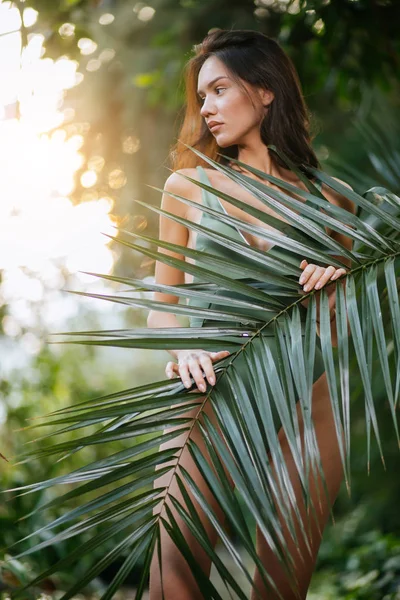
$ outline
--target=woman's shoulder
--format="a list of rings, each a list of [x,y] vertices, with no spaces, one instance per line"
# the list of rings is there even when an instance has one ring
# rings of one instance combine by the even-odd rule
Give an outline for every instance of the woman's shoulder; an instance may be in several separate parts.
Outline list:
[[[189,179],[199,180],[199,175],[197,169],[193,167],[194,168],[182,168],[172,172],[168,177],[166,181],[163,189],[167,192],[183,195],[189,193],[192,198],[193,193],[193,189],[198,187]]]
[[[351,190],[353,190],[353,187],[352,189],[351,185],[344,181],[336,177],[331,176],[332,178],[333,179],[334,179],[343,185]]]
[[[197,169],[193,167],[194,168],[183,168],[172,171],[166,180],[163,190],[164,192],[162,200],[162,208],[180,216],[186,216],[189,206],[174,196],[180,196],[197,202],[201,202],[199,194],[200,188],[189,179],[199,180],[199,175]]]
[[[189,167],[185,168],[182,168],[172,172],[167,179],[165,185],[169,188],[188,188],[194,185],[193,183],[186,178],[196,179],[194,180],[199,181],[200,177],[199,172],[199,168],[203,169],[207,176],[210,180],[218,178],[218,177],[223,179],[227,177],[223,174],[219,173],[216,169],[212,168],[202,167]]]
[[[186,188],[191,186],[189,185],[193,185],[192,182],[188,181],[187,177],[198,180],[199,178],[198,172],[195,167],[191,168],[181,168],[171,172],[167,179],[164,187],[168,189],[168,190]]]
[[[325,196],[331,203],[336,205],[354,214],[356,211],[356,207],[353,201],[345,195],[332,189],[332,188],[323,183],[321,187],[321,190]],[[346,182],[336,177],[330,176],[335,180],[353,192],[353,188]]]
[[[164,186],[164,191],[182,195],[189,194],[190,198],[191,199],[197,202],[201,202],[201,187],[194,183],[201,181],[200,168],[204,171],[211,185],[218,187],[224,180],[229,179],[224,174],[217,171],[216,169],[203,167],[188,167],[186,168],[182,168],[172,172],[167,179]]]

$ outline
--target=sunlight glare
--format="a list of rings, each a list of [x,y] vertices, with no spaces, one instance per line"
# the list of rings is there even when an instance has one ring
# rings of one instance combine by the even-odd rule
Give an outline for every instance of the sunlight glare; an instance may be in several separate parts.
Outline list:
[[[113,264],[113,255],[107,245],[110,240],[100,233],[114,233],[111,203],[94,195],[94,200],[75,206],[68,197],[75,189],[76,172],[83,166],[84,157],[80,151],[85,138],[79,133],[68,138],[61,126],[75,115],[63,107],[64,90],[74,87],[82,78],[77,71],[78,63],[64,56],[56,60],[43,57],[44,36],[32,33],[28,35],[28,43],[21,55],[20,12],[9,2],[1,2],[0,7],[0,35],[0,62],[2,84],[0,91],[0,163],[3,167],[0,182],[0,269],[9,270],[25,267],[39,272],[49,267],[53,261],[62,259],[67,268],[73,271],[88,270],[109,273]],[[25,26],[31,26],[36,22],[37,12],[27,7],[24,11]],[[84,52],[94,49],[95,43],[86,39]],[[77,124],[76,131],[87,132],[86,124]],[[62,34],[71,34],[71,28],[64,24]],[[96,182],[96,170],[90,170],[91,181]]]

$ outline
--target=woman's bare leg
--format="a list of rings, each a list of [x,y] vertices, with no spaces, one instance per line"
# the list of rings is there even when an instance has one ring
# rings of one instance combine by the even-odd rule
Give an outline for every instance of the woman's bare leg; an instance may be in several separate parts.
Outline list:
[[[311,525],[311,536],[309,541],[312,551],[311,556],[302,537],[300,526],[295,526],[299,542],[299,548],[295,545],[279,510],[283,533],[295,565],[298,595],[294,594],[286,574],[257,526],[256,538],[257,542],[257,553],[273,579],[284,600],[296,600],[306,598],[307,590],[314,570],[321,539],[321,535],[328,520],[330,512],[330,508],[319,476],[319,497],[314,477],[310,476],[310,489],[319,525],[319,529],[312,514],[310,519]],[[325,373],[313,384],[312,401],[312,415],[326,483],[332,506],[336,498],[343,478],[343,472]],[[296,468],[285,434],[281,428],[278,435],[303,521],[307,525],[306,509],[302,498],[301,487]],[[279,597],[274,593],[266,592],[257,569],[253,580],[257,587],[263,594],[263,599],[274,600]],[[303,425],[299,403],[297,409],[301,434],[303,430]],[[251,599],[256,600],[257,596],[253,589]]]
[[[161,543],[163,584],[164,600],[202,600],[203,598],[188,565],[163,526],[161,526]],[[221,510],[200,473],[196,467],[187,448],[182,453],[179,462],[190,474],[213,509],[220,523],[224,523],[225,518]],[[170,501],[166,500],[167,504],[174,516],[198,564],[209,578],[211,569],[211,560],[200,546],[180,517]],[[157,551],[154,551],[150,571],[150,600],[162,600],[162,587]],[[184,502],[175,478],[168,472],[155,481],[154,487],[170,485],[169,492],[185,507]],[[191,499],[206,530],[213,547],[215,547],[218,536],[214,528],[185,484],[185,486]],[[182,447],[186,442],[188,432],[184,432],[177,437],[162,444],[160,450],[175,447]],[[208,456],[199,428],[195,425],[190,437],[198,446],[204,457]],[[214,426],[218,429],[215,415],[208,400],[203,410],[212,422]],[[195,407],[183,415],[194,418],[199,409]],[[163,517],[168,520],[164,510],[158,505],[153,512],[153,515],[159,513],[161,508]],[[175,427],[165,431],[173,431]],[[177,474],[181,475],[178,467]],[[233,484],[228,474],[232,487]]]

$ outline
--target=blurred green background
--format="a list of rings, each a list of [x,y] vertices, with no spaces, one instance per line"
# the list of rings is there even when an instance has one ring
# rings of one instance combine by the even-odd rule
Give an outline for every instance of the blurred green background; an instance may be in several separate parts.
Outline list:
[[[181,74],[192,48],[212,28],[257,29],[277,39],[295,62],[312,118],[313,145],[325,170],[347,181],[361,194],[376,184],[400,193],[400,144],[399,139],[400,3],[396,0],[158,0],[143,2],[115,0],[19,0],[15,2],[0,1],[0,379],[0,450],[11,462],[1,461],[1,488],[7,489],[60,474],[64,466],[48,459],[33,464],[16,464],[12,457],[29,450],[29,443],[38,433],[25,428],[34,417],[66,405],[163,378],[167,352],[87,348],[49,343],[49,334],[64,331],[146,326],[146,313],[138,309],[119,309],[107,303],[68,294],[69,289],[103,294],[116,291],[112,284],[86,275],[86,271],[152,279],[155,264],[135,252],[123,250],[102,233],[114,236],[116,226],[157,235],[157,218],[134,203],[134,198],[159,205],[161,194],[147,186],[162,187],[169,173],[168,150],[176,140],[184,102]],[[376,445],[372,444],[371,465],[367,468],[366,435],[357,381],[352,381],[352,497],[343,489],[335,506],[335,523],[326,528],[309,599],[400,599],[400,479],[396,476],[399,457],[382,380],[375,380],[375,395],[385,453],[386,471],[382,465]],[[7,493],[0,504],[0,547],[8,546],[45,524],[45,517],[25,517],[43,497]],[[74,540],[22,560],[0,565],[0,596],[6,598],[10,588],[40,572],[73,548]],[[53,597],[88,566],[82,560],[73,574],[66,572],[43,583],[42,593]],[[92,447],[68,459],[68,469],[107,455],[108,448]],[[114,572],[108,569],[86,592],[95,598]],[[129,598],[137,579],[134,571],[120,597]],[[42,492],[49,500],[53,492]]]

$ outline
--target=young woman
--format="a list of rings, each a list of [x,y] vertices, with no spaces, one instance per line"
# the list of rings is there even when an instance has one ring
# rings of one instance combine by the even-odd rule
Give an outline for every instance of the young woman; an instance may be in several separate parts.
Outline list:
[[[282,151],[297,165],[319,166],[310,142],[309,119],[294,66],[286,54],[274,40],[256,31],[238,30],[214,30],[195,49],[195,56],[188,61],[186,80],[187,103],[185,117],[173,156],[174,172],[167,178],[162,199],[162,208],[196,223],[205,218],[201,209],[191,207],[175,199],[171,194],[183,196],[199,203],[211,203],[212,207],[258,226],[268,228],[264,223],[188,181],[183,175],[202,181],[261,210],[267,210],[264,205],[225,175],[203,163],[185,144],[194,147],[215,160],[239,170],[237,166],[217,155],[221,153],[306,190],[305,186],[266,146],[272,144]],[[311,481],[311,489],[318,506],[318,523],[313,525],[310,542],[312,553],[308,552],[303,540],[296,548],[282,518],[282,529],[295,564],[297,591],[293,591],[285,573],[265,539],[257,528],[257,552],[283,598],[305,598],[314,567],[323,529],[329,517],[329,507],[321,493],[322,502],[318,505],[316,483]],[[342,480],[342,470],[326,378],[319,354],[319,363],[315,368],[312,395],[312,415],[330,500],[334,502]],[[187,564],[166,532],[162,530],[163,590],[161,584],[157,552],[153,558],[150,581],[150,600],[196,600],[202,597]],[[215,384],[213,364],[230,353],[225,351],[215,353],[196,348],[191,350],[170,351],[175,360],[167,363],[166,372],[168,377],[179,376],[188,388],[195,384],[201,392],[206,390],[206,380],[211,386]],[[299,281],[305,292],[323,287],[332,292],[331,282],[346,271],[327,264],[325,268],[302,260],[300,266],[303,271]],[[169,219],[160,217],[160,239],[193,248],[205,247],[204,237]],[[224,522],[224,516],[193,463],[188,450],[184,449],[179,461],[191,474],[204,494],[209,498],[220,521]],[[292,480],[301,514],[306,518],[299,481],[285,435],[281,429],[279,436],[283,454]],[[156,268],[156,282],[174,285],[192,281],[190,275],[157,261]],[[199,564],[206,573],[210,573],[210,561],[174,511],[175,516]],[[149,327],[180,327],[175,314],[151,311],[148,320]],[[237,229],[238,236],[252,246],[269,252],[273,247],[257,236]],[[322,191],[329,201],[354,213],[354,206],[330,189],[323,187]],[[182,502],[182,497],[172,475],[168,473],[157,480],[156,485],[169,485],[169,491]],[[209,536],[216,544],[217,536],[212,526],[195,502]],[[279,597],[264,589],[260,575],[256,569],[254,581],[265,598]],[[335,296],[330,292],[329,301],[332,319],[332,339],[335,344]],[[187,437],[183,434],[162,445],[162,449],[184,445]],[[329,229],[328,234],[350,249],[352,241]],[[157,293],[155,299],[170,303],[179,301],[177,296]],[[192,437],[201,449],[205,448],[200,433],[194,427]],[[214,243],[211,251],[223,256],[230,251]],[[216,420],[207,403],[205,411],[216,427]],[[165,250],[168,255],[184,257]],[[194,417],[194,410],[186,414]]]

